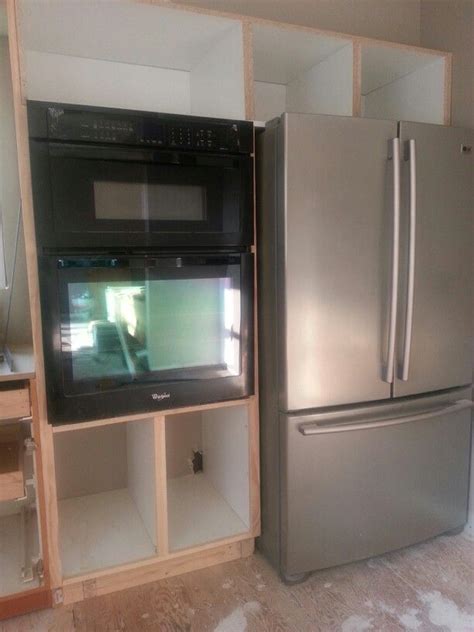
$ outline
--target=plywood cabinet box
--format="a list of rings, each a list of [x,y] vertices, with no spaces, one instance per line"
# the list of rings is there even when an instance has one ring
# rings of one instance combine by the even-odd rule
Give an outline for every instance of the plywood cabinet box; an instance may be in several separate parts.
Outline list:
[[[251,554],[260,529],[258,397],[212,405],[53,427],[48,424],[46,405],[26,110],[26,100],[32,99],[172,113],[266,121],[285,111],[376,117],[450,124],[451,54],[258,19],[184,7],[162,0],[149,1],[68,3],[60,1],[6,0],[14,93],[18,155],[36,371],[32,398],[40,513],[44,576],[40,583],[57,605],[99,595]],[[27,391],[5,395],[0,415],[23,417],[30,405]],[[27,606],[7,607],[0,596],[1,615],[49,603],[35,593]],[[10,586],[3,594],[16,591]]]

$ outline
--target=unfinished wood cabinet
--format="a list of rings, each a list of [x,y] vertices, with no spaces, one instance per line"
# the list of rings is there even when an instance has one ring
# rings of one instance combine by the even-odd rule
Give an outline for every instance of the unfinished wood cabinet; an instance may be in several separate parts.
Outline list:
[[[180,568],[195,569],[217,562],[222,555],[230,555],[232,560],[249,554],[254,548],[248,545],[259,533],[258,462],[255,450],[257,429],[256,400],[252,399],[168,411],[150,418],[114,419],[55,427],[53,432],[58,516],[58,556],[62,574],[61,585],[65,587],[67,602],[115,590],[124,585],[129,586],[180,572]]]
[[[136,2],[39,3],[34,0],[21,0],[18,11],[21,38],[24,54],[24,96],[29,99],[163,112],[241,119],[245,118],[244,70],[242,21],[235,19],[206,15]]]
[[[295,27],[255,22],[252,26],[252,40],[254,108],[254,119],[261,121],[266,121],[285,112],[336,114],[351,116],[353,101],[353,47],[352,40],[341,36],[334,36]]]
[[[451,54],[374,42],[363,42],[360,46],[360,83],[361,115],[365,117],[412,121],[441,124],[450,124],[450,90]]]
[[[19,424],[4,424],[0,425],[0,502],[16,499],[23,496],[25,483],[23,463],[23,440],[20,429]]]
[[[169,551],[175,551],[250,532],[249,420],[248,405],[241,405],[166,416],[166,450]]]
[[[55,433],[54,441],[59,522],[59,545],[63,576],[69,577],[119,565],[154,556],[157,552],[156,489],[155,466],[157,455],[155,451],[155,428],[153,418],[144,420]]]

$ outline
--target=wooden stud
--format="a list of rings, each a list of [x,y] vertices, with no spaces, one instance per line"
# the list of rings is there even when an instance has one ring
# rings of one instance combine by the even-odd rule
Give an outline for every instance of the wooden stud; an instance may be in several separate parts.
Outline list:
[[[361,92],[361,46],[359,42],[353,42],[353,93],[352,116],[359,117],[362,115],[362,105],[361,101],[362,97]]]
[[[168,529],[168,512],[167,489],[166,439],[166,421],[164,416],[160,416],[155,418],[154,422],[155,426],[155,456],[156,478],[156,517],[157,539],[158,554],[165,557],[169,552]]]
[[[252,538],[251,539],[243,540],[241,542],[241,556],[243,557],[247,557],[252,556],[255,550],[255,540],[256,539]]]

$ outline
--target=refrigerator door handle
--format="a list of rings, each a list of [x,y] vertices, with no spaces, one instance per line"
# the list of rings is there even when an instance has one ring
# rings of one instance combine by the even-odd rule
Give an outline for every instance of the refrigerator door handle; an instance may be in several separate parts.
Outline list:
[[[400,138],[393,138],[391,141],[392,147],[390,156],[393,162],[393,239],[391,283],[391,289],[389,322],[387,365],[384,380],[388,383],[393,383],[394,377],[394,368],[395,350],[398,294],[399,258],[400,210]]]
[[[416,162],[416,143],[415,139],[410,139],[407,144],[408,146],[408,154],[410,179],[409,212],[409,238],[408,261],[407,300],[406,304],[403,358],[402,368],[400,378],[404,381],[408,381],[413,324],[414,294],[415,270],[416,229],[417,203],[417,191],[416,187],[417,183]]]
[[[359,430],[365,430],[378,429],[390,426],[398,425],[431,419],[440,416],[453,414],[474,407],[474,403],[469,400],[459,400],[453,404],[440,408],[414,415],[404,416],[373,422],[369,421],[360,423],[347,423],[343,422],[339,423],[331,424],[327,422],[317,422],[303,423],[298,426],[299,432],[305,436],[310,436],[324,434],[329,434]]]

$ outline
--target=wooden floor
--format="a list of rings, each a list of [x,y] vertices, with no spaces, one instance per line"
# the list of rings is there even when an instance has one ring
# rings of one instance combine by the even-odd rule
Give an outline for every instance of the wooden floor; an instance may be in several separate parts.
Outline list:
[[[319,631],[364,632],[368,630],[388,632],[404,630],[422,632],[434,631],[465,632],[474,630],[474,541],[463,534],[452,537],[443,536],[422,544],[374,559],[316,573],[305,583],[291,587],[283,586],[274,572],[260,555],[107,596],[92,599],[61,609],[46,611],[0,623],[0,632],[91,632],[146,631],[171,632],[314,632]]]

